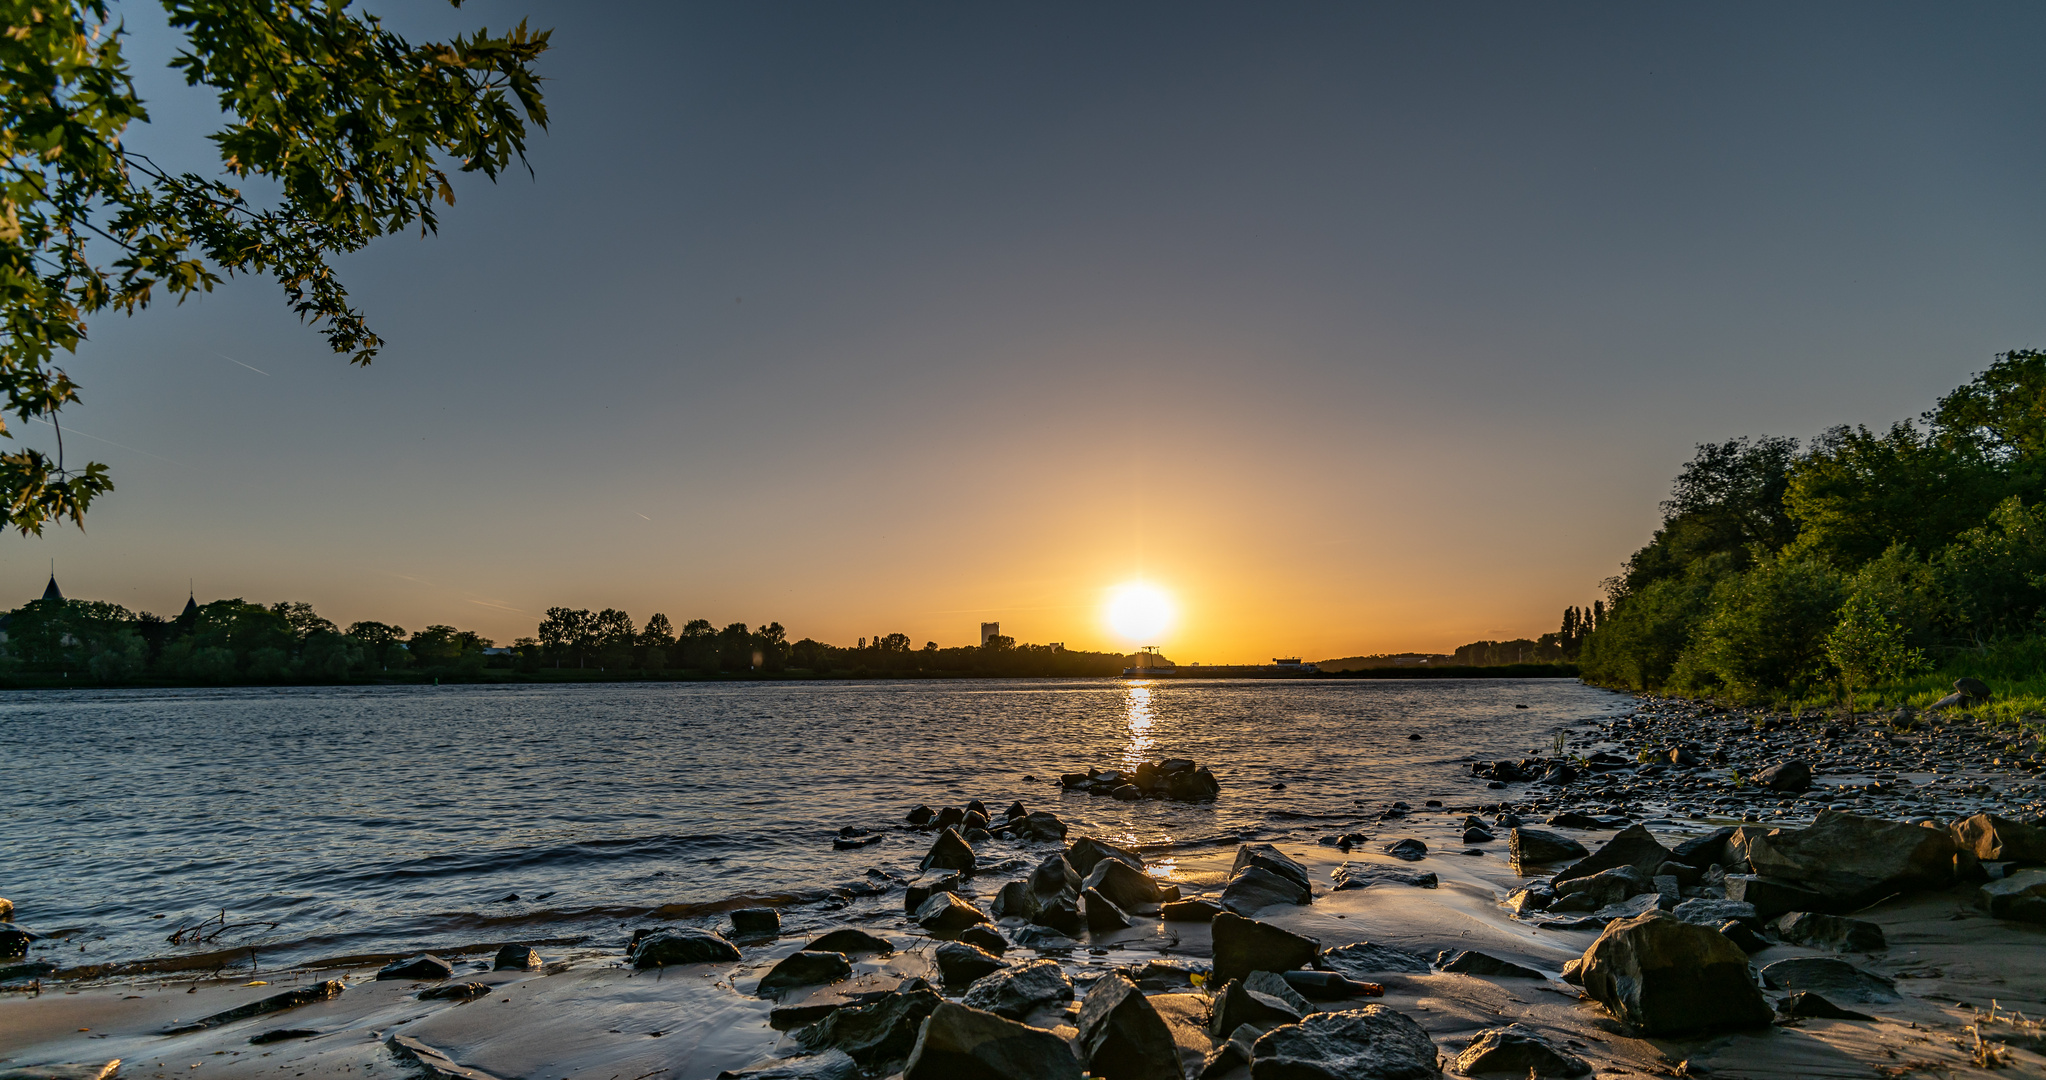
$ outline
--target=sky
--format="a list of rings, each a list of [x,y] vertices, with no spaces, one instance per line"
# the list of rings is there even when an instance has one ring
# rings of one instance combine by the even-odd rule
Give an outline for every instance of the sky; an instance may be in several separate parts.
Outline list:
[[[186,599],[306,600],[336,622],[450,623],[509,643],[555,606],[765,624],[837,644],[896,631],[944,646],[972,643],[983,619],[1022,641],[1117,649],[1156,643],[1180,663],[1422,650],[1549,632],[1654,531],[1670,480],[1698,442],[1910,418],[2007,349],[2046,345],[2046,102],[2031,72],[2046,13],[2039,5],[562,3],[473,0],[458,11],[426,3],[368,5],[414,41],[529,20],[554,32],[542,64],[552,125],[530,143],[531,175],[463,179],[435,237],[393,236],[335,265],[388,347],[370,368],[351,368],[258,277],[128,319],[106,314],[68,367],[85,400],[65,414],[68,453],[109,463],[117,486],[77,529],[4,540],[0,585],[31,600],[52,564],[67,594],[172,614]],[[128,139],[166,162],[209,172],[217,106],[164,68],[178,41],[151,5],[116,4],[153,122]],[[1172,595],[1178,618],[1160,641],[1124,641],[1102,617],[1112,589],[1142,579]],[[49,447],[48,428],[9,421],[26,444]]]

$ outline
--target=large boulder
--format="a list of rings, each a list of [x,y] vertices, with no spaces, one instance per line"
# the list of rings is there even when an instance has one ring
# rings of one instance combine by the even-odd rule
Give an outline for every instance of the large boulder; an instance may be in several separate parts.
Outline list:
[[[1231,979],[1215,995],[1210,1014],[1209,1034],[1219,1039],[1246,1025],[1260,1031],[1299,1021],[1308,1012],[1283,998],[1258,992],[1246,986],[1243,980]]]
[[[1031,1027],[1001,1016],[962,1005],[945,1003],[932,1012],[921,1028],[903,1073],[904,1080],[1083,1080],[1081,1067],[1067,1041],[1048,1030]]]
[[[852,928],[842,928],[825,933],[803,946],[804,951],[834,952],[849,956],[870,953],[888,954],[893,952],[893,945],[887,940],[867,932]]]
[[[1355,1010],[1321,1013],[1264,1034],[1253,1046],[1252,1080],[1421,1080],[1438,1075],[1438,1050],[1428,1035],[1414,1020],[1385,1006],[1373,1004]]]
[[[1619,1019],[1654,1037],[1767,1026],[1771,1019],[1770,1009],[1751,979],[1746,955],[1738,946],[1714,929],[1687,923],[1659,911],[1609,924],[1586,953],[1579,974],[1583,988]]]
[[[1220,901],[1222,907],[1239,915],[1253,915],[1265,908],[1280,904],[1303,905],[1311,902],[1311,892],[1305,885],[1260,866],[1253,865],[1235,875],[1223,892]]]
[[[1716,864],[1727,865],[1726,844],[1735,832],[1735,827],[1723,827],[1704,835],[1682,842],[1671,851],[1672,858],[1679,863],[1700,868]]]
[[[932,895],[941,892],[956,892],[961,884],[961,874],[947,871],[907,885],[904,894],[904,909],[906,914],[913,916]]]
[[[1228,912],[1215,916],[1210,925],[1213,945],[1214,978],[1223,981],[1240,978],[1258,970],[1283,971],[1306,967],[1312,964],[1320,951],[1319,942],[1266,923],[1257,921]]]
[[[1531,867],[1585,857],[1589,851],[1578,841],[1554,832],[1521,827],[1510,830],[1508,835],[1511,863],[1515,873],[1526,874]]]
[[[1085,876],[1082,888],[1097,890],[1122,909],[1131,909],[1158,903],[1160,899],[1160,890],[1155,880],[1145,873],[1114,859],[1103,859]]]
[[[1061,1004],[1073,1000],[1072,983],[1055,960],[1038,960],[999,971],[981,978],[971,985],[962,999],[966,1005],[1004,1017],[1020,1020],[1039,1008]]]
[[[1162,905],[1161,914],[1165,921],[1207,922],[1224,910],[1213,901],[1201,898],[1191,898],[1183,900],[1168,902]]]
[[[1654,891],[1651,876],[1634,866],[1622,865],[1595,873],[1566,879],[1559,874],[1553,885],[1555,899],[1547,906],[1550,911],[1593,911],[1643,893]]]
[[[1554,881],[1559,888],[1566,881],[1624,867],[1640,871],[1644,878],[1652,877],[1673,855],[1653,837],[1645,826],[1637,824],[1617,834],[1593,854],[1569,866],[1554,876]]]
[[[1005,962],[996,955],[970,944],[954,941],[940,946],[935,952],[935,961],[945,984],[952,986],[966,986],[1005,967]]]
[[[1507,1072],[1519,1077],[1573,1077],[1587,1075],[1593,1069],[1587,1062],[1552,1042],[1538,1030],[1517,1023],[1508,1026],[1480,1031],[1455,1061],[1455,1071],[1468,1075],[1490,1072]]]
[[[1753,925],[1760,921],[1756,908],[1751,904],[1742,901],[1724,900],[1707,897],[1699,897],[1680,902],[1669,914],[1682,921],[1699,925],[1716,927],[1730,920]]]
[[[1364,941],[1331,949],[1322,955],[1320,965],[1353,977],[1362,978],[1385,973],[1410,974],[1426,974],[1432,971],[1431,960],[1418,954],[1387,946]]]
[[[1984,884],[1978,892],[1977,903],[1995,918],[2035,923],[2046,923],[2046,869],[2028,869]]]
[[[1122,908],[1096,889],[1089,888],[1082,891],[1080,902],[1080,913],[1088,931],[1094,934],[1103,934],[1127,928],[1132,924],[1128,915]]]
[[[852,971],[850,963],[842,953],[828,951],[798,951],[782,959],[760,982],[758,992],[765,997],[798,987],[828,984],[850,977]]]
[[[1233,877],[1253,867],[1258,867],[1293,881],[1304,891],[1311,892],[1311,876],[1305,868],[1271,844],[1241,844],[1238,849],[1230,873]]]
[[[1068,826],[1052,812],[1036,811],[1024,815],[1012,824],[1012,830],[1018,840],[1037,842],[1063,842],[1068,832]]]
[[[1887,946],[1885,936],[1880,926],[1866,921],[1813,912],[1794,912],[1782,916],[1773,925],[1777,936],[1789,943],[1841,952],[1872,952],[1885,950]]]
[[[1762,968],[1760,973],[1765,985],[1775,989],[1817,992],[1831,999],[1868,1003],[1888,1003],[1902,1000],[1891,980],[1864,971],[1842,960],[1828,957],[1796,957],[1772,963]]]
[[[947,827],[939,836],[921,863],[921,869],[928,870],[935,868],[969,873],[975,868],[976,860],[973,849],[955,828]]]
[[[1076,1022],[1078,1053],[1090,1076],[1111,1080],[1184,1080],[1176,1042],[1167,1023],[1133,982],[1120,974],[1110,974],[1096,981],[1083,1002]]]
[[[1727,900],[1748,904],[1760,920],[1769,921],[1792,911],[1809,910],[1827,906],[1829,901],[1817,891],[1777,879],[1753,875],[1727,875],[1724,882]]]
[[[2046,830],[1989,813],[1981,813],[1951,824],[1950,831],[1960,849],[1972,853],[1979,861],[2046,862]]]
[[[917,923],[935,936],[944,937],[954,936],[972,925],[988,922],[988,916],[970,902],[953,893],[946,892],[933,895],[916,913]]]
[[[1069,846],[1065,853],[1065,857],[1075,871],[1082,876],[1091,873],[1097,863],[1104,858],[1116,859],[1141,872],[1144,868],[1143,858],[1134,852],[1112,845],[1093,837],[1082,837]]]
[[[1821,893],[1835,910],[1854,910],[1895,893],[1945,886],[1952,880],[1956,843],[1948,832],[1825,810],[1806,830],[1776,829],[1752,842],[1748,855],[1757,874],[1792,882]]]
[[[1374,863],[1344,862],[1332,874],[1334,891],[1356,890],[1382,884],[1396,884],[1414,887],[1435,888],[1439,883],[1438,876],[1433,872]]]
[[[639,969],[697,963],[719,963],[734,962],[740,959],[740,951],[723,937],[713,932],[692,928],[671,928],[651,935],[641,940],[631,954],[633,965]]]
[[[1784,793],[1797,793],[1810,789],[1813,772],[1809,763],[1801,760],[1788,760],[1763,769],[1753,775],[1752,780],[1768,790]]]
[[[920,1025],[944,1000],[933,990],[921,988],[889,995],[871,1004],[835,1009],[818,1022],[792,1032],[796,1043],[814,1052],[834,1048],[851,1056],[863,1066],[874,1067],[901,1060],[909,1055],[916,1042]]]

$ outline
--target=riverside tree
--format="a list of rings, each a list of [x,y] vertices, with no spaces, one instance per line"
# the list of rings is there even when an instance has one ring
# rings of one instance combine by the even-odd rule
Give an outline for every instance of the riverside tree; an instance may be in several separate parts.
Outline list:
[[[548,32],[516,28],[415,45],[343,3],[302,0],[163,0],[183,45],[167,62],[193,85],[213,89],[227,122],[211,136],[225,179],[169,170],[124,144],[124,131],[150,118],[134,88],[122,30],[104,0],[0,0],[0,146],[0,384],[7,412],[53,424],[81,390],[58,363],[87,339],[88,319],[113,310],[129,315],[163,296],[181,300],[237,274],[269,274],[302,320],[319,326],[334,351],[366,366],[383,345],[327,262],[400,230],[435,231],[438,202],[455,202],[449,169],[491,177],[525,158],[528,123],[544,129],[548,119],[533,64],[548,46]],[[59,432],[57,457],[27,448],[0,453],[0,484],[8,524],[27,535],[64,518],[80,526],[92,502],[114,487],[103,463],[67,464]],[[254,178],[275,184],[276,201],[259,204],[232,183]]]

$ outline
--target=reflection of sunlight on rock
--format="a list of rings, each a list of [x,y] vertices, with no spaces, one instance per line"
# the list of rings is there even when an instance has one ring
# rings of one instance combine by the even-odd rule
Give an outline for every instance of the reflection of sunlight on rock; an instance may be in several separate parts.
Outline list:
[[[1155,742],[1150,733],[1154,720],[1151,708],[1151,688],[1145,685],[1129,685],[1125,691],[1125,706],[1130,740],[1125,753],[1123,766],[1125,771],[1134,771],[1139,764],[1147,760]]]

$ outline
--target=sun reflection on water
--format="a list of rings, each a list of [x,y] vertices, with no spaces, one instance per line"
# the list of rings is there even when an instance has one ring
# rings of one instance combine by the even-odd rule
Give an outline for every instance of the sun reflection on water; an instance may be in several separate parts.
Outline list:
[[[1150,735],[1154,720],[1151,704],[1151,687],[1139,684],[1132,684],[1125,687],[1125,708],[1129,739],[1124,755],[1123,766],[1124,771],[1134,771],[1139,764],[1147,760],[1157,741]]]

